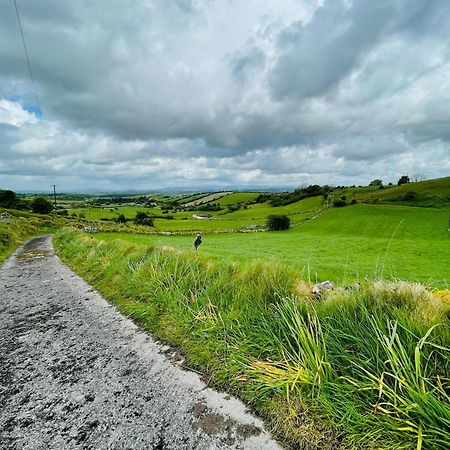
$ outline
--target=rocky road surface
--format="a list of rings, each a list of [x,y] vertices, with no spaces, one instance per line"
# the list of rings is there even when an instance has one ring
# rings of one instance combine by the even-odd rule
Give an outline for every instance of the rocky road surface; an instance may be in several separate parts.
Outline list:
[[[63,264],[54,253],[50,236],[44,236],[31,240],[19,249],[0,269],[0,450],[129,449],[259,449],[280,449],[264,429],[262,422],[248,413],[244,405],[236,399],[208,388],[197,374],[183,370],[170,356],[172,350],[155,342],[104,300],[101,296]]]

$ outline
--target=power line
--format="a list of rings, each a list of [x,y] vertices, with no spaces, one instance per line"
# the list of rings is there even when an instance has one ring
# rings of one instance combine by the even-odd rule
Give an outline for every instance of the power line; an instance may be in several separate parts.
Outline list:
[[[19,26],[26,58],[30,76],[36,100],[38,106],[40,111],[42,111],[39,99],[37,92],[34,78],[31,67],[30,61],[26,44],[25,40],[19,12],[17,5],[16,0],[13,0],[15,7],[16,12]]]

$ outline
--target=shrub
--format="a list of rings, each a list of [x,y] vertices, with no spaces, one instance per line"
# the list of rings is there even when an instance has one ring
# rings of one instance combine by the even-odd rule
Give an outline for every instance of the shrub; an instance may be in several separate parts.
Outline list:
[[[418,193],[417,193],[413,191],[409,191],[404,194],[402,199],[406,201],[408,201],[417,200],[419,197]]]
[[[53,208],[52,204],[49,200],[42,196],[38,196],[33,199],[31,203],[32,212],[42,214],[47,214],[51,212]]]
[[[277,231],[289,229],[290,225],[290,219],[288,216],[284,215],[268,215],[266,225],[269,230],[273,231]]]
[[[126,216],[125,218],[124,214],[121,214],[114,220],[118,223],[126,223]]]
[[[347,205],[346,201],[342,199],[338,199],[333,202],[333,206],[338,207],[342,207]]]
[[[68,217],[69,213],[68,210],[64,209],[60,209],[62,210],[56,210],[54,214],[58,216],[61,216]]]
[[[0,207],[11,208],[13,208],[17,200],[16,194],[13,191],[9,190],[0,190]]]
[[[138,211],[136,214],[134,221],[135,224],[148,226],[153,227],[154,225],[152,218],[146,213],[144,212]]]
[[[236,204],[231,204],[227,206],[227,209],[229,213],[236,211],[240,209],[240,205]]]
[[[398,181],[398,186],[401,186],[399,185],[410,183],[410,179],[409,176],[405,175],[403,176],[401,176]]]

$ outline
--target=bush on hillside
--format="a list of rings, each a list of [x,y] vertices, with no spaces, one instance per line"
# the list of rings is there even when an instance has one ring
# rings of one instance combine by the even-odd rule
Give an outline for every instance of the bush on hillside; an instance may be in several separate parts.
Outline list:
[[[13,208],[17,200],[16,194],[13,191],[9,190],[0,190],[0,207],[9,208]]]
[[[254,203],[263,203],[269,200],[273,197],[273,194],[267,193],[261,193],[255,198]]]
[[[126,216],[125,218],[124,214],[121,214],[114,220],[118,223],[126,223]]]
[[[326,197],[332,189],[329,185],[322,186],[318,185],[311,185],[305,188],[299,188],[292,192],[287,192],[283,193],[273,194],[272,198],[270,201],[271,206],[285,206],[304,199],[317,196],[322,195]]]
[[[418,193],[413,191],[408,191],[403,195],[402,200],[409,201],[418,200],[420,197]]]
[[[153,227],[154,225],[152,218],[146,213],[141,211],[138,211],[136,214],[134,221],[135,224],[148,226]]]
[[[206,203],[206,204],[199,206],[193,206],[192,208],[188,208],[191,210],[206,211],[218,211],[222,210],[222,206],[216,203]]]
[[[69,214],[68,210],[64,209],[60,209],[56,211],[53,213],[57,216],[59,216],[68,217],[69,215]]]
[[[267,218],[267,222],[266,224],[267,228],[271,231],[279,231],[289,229],[290,225],[290,219],[288,216],[284,215],[269,215]]]
[[[14,191],[8,190],[0,190],[0,207],[5,208],[12,209],[25,210],[30,208],[29,202],[26,200],[18,197]]]
[[[409,176],[405,175],[406,176],[401,176],[399,180],[398,181],[397,185],[400,186],[400,185],[410,183],[410,179]]]
[[[338,199],[333,202],[333,206],[336,207],[340,207],[347,206],[347,205],[346,201],[342,199]]]
[[[53,206],[51,202],[46,198],[42,196],[39,196],[34,198],[31,202],[31,206],[32,210],[34,213],[43,214],[48,214],[53,210]]]

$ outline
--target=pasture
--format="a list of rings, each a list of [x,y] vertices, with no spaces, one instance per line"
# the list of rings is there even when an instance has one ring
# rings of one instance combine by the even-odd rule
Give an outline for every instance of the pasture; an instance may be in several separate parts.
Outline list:
[[[311,286],[300,279],[296,271],[267,261],[237,261],[233,258],[212,258],[205,252],[213,235],[208,235],[202,251],[175,251],[171,249],[151,246],[143,239],[141,244],[118,240],[111,233],[106,242],[71,231],[63,231],[54,236],[58,254],[81,274],[124,313],[161,340],[172,343],[183,353],[186,365],[207,375],[209,384],[239,395],[268,421],[271,431],[291,448],[422,450],[446,450],[450,437],[447,425],[450,419],[448,375],[450,367],[450,329],[448,325],[449,303],[439,299],[420,285],[401,282],[363,282],[359,289],[327,291],[318,299],[311,296]],[[396,211],[392,211],[381,225],[380,239],[388,238],[399,217]],[[266,236],[281,240],[286,236],[302,235],[299,228],[286,232],[253,234],[255,238]],[[331,210],[315,222],[323,221],[323,231],[334,226],[326,217],[336,218]],[[249,235],[227,234],[236,247]],[[361,212],[366,208],[355,209],[351,212],[363,222]],[[341,236],[347,236],[351,230],[349,226]],[[372,230],[365,226],[363,236]],[[285,251],[290,244],[284,240]],[[403,240],[409,237],[399,232]]]
[[[424,207],[442,207],[447,205],[450,200],[450,177],[428,180],[415,183],[409,183],[398,186],[386,186],[383,190],[376,187],[348,188],[343,189],[341,193],[350,199],[353,198],[358,201],[390,203],[419,206]]]
[[[230,212],[225,208],[219,211],[208,211],[212,218],[207,220],[200,220],[192,218],[194,214],[205,213],[198,210],[164,212],[161,208],[147,208],[135,206],[110,205],[101,207],[79,208],[70,210],[68,214],[84,215],[86,219],[98,221],[102,219],[115,220],[122,213],[128,220],[132,221],[138,211],[143,211],[152,216],[158,216],[154,221],[156,231],[169,231],[186,232],[227,231],[240,230],[257,225],[264,225],[269,214],[287,214],[291,216],[293,222],[299,222],[318,213],[323,206],[323,197],[315,197],[306,199],[287,206],[274,208],[270,206],[268,202],[250,205],[246,208]],[[236,195],[242,196],[242,192]]]
[[[248,261],[256,259],[274,262],[292,267],[304,278],[312,281],[329,279],[341,284],[364,278],[375,279],[383,278],[392,279],[398,278],[413,281],[418,281],[437,288],[447,288],[450,282],[450,265],[448,261],[450,253],[450,234],[447,230],[448,210],[388,205],[360,205],[331,209],[315,220],[303,223],[287,231],[280,232],[228,233],[211,233],[204,236],[204,242],[200,249],[202,253],[214,258]],[[95,237],[102,240],[123,239],[149,245],[170,246],[185,250],[192,249],[192,236],[139,235],[130,233],[99,233]],[[211,226],[217,221],[201,221]],[[306,199],[306,204],[310,204],[313,199]],[[233,212],[230,216],[246,211]],[[185,221],[188,226],[191,221]]]

